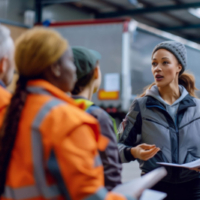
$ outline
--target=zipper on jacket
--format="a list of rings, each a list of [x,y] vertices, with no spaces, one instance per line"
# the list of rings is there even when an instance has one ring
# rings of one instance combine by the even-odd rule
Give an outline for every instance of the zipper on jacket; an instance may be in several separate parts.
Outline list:
[[[175,122],[176,132],[176,133],[178,141],[177,143],[178,147],[177,161],[179,161],[179,131],[177,125],[178,116],[178,112],[177,112],[175,121],[176,120]]]
[[[177,158],[177,164],[179,160],[179,133],[178,129],[177,124],[178,113],[177,113],[176,117],[176,121],[175,123],[174,121],[167,111],[165,111],[167,110],[163,108],[160,106],[155,105],[153,106],[147,106],[147,108],[157,108],[163,110],[171,119],[174,125],[175,130],[177,139],[177,155],[176,160]],[[178,179],[178,173],[176,173],[172,175],[175,175],[175,181],[179,180]]]
[[[179,162],[179,131],[177,126],[178,116],[178,112],[177,112],[175,120],[176,120],[175,123],[176,130],[177,142],[177,162]],[[175,181],[178,181],[179,177],[178,168],[175,168],[176,171],[175,176]]]

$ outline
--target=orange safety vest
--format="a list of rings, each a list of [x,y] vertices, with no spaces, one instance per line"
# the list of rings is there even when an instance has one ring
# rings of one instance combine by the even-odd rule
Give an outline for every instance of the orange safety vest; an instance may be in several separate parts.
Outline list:
[[[11,97],[11,94],[5,89],[1,86],[0,87],[0,126],[1,126],[3,121],[7,106],[9,105]]]
[[[35,200],[58,199],[77,200],[86,199],[91,200],[95,199],[104,200],[126,200],[124,196],[118,195],[107,191],[104,187],[103,168],[97,149],[103,150],[107,147],[108,140],[101,135],[99,131],[99,127],[96,119],[86,114],[80,109],[76,105],[74,101],[59,89],[44,80],[35,80],[28,82],[27,89],[30,93],[27,98],[26,103],[22,112],[17,135],[11,158],[7,172],[5,190],[0,200],[10,200],[14,199],[23,200]]]

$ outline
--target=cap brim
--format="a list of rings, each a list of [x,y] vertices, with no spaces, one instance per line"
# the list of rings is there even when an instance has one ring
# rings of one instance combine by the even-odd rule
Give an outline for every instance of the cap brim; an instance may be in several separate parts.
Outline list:
[[[101,59],[101,54],[98,52],[94,50],[89,49],[89,50],[91,53],[92,54],[93,54],[97,61]]]

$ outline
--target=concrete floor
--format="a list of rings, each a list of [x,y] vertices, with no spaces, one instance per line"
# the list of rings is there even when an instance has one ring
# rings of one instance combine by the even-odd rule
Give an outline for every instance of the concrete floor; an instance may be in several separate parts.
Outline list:
[[[123,163],[122,176],[122,182],[126,182],[138,177],[140,177],[140,175],[141,171],[140,171],[138,162],[136,161],[128,163]]]

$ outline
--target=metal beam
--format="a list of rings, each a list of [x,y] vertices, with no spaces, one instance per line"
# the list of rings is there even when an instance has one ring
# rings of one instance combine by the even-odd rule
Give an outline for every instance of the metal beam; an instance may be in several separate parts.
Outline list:
[[[85,12],[84,11],[87,13],[90,13],[91,15],[91,13],[95,15],[99,14],[99,11],[97,9],[89,7],[89,6],[84,5],[80,4],[79,6],[79,3],[68,3],[64,4],[66,7],[70,7],[78,10],[79,11]]]
[[[164,12],[163,11],[162,15],[166,16],[172,19],[177,21],[183,25],[180,26],[188,26],[191,24],[186,21],[177,17],[172,14]],[[175,34],[187,39],[188,38],[193,38],[193,35],[189,34],[182,33],[179,29],[179,31],[175,33]],[[147,6],[150,7],[154,6],[153,4],[148,2],[147,4],[147,2],[143,0],[139,0],[139,2],[146,6],[147,8]],[[162,27],[167,27],[163,24],[160,24],[155,28],[162,29]],[[183,3],[179,0],[174,0],[174,1],[177,5],[181,3]],[[169,29],[168,31],[170,31]]]
[[[24,24],[13,21],[12,21],[5,19],[0,19],[0,23],[9,25],[14,26],[25,28],[32,28],[30,26],[24,25]]]
[[[131,9],[122,11],[112,12],[105,13],[101,13],[96,16],[98,18],[104,18],[115,17],[131,15],[139,15],[148,13],[163,12],[173,10],[187,9],[190,8],[200,7],[200,3],[187,3],[178,5],[160,6],[147,8],[143,8]]]
[[[149,17],[144,16],[140,16],[138,17],[132,18],[139,22],[147,24],[148,23],[143,22],[143,20],[148,21],[146,22],[150,21],[148,22],[155,24],[155,25],[148,24],[151,26],[156,27],[154,28],[163,27],[163,23],[162,25],[161,23],[156,21],[157,20],[151,19],[147,18]]]
[[[101,3],[107,6],[112,7],[118,10],[124,10],[126,9],[122,6],[116,3],[112,2],[108,0],[94,0]]]
[[[179,22],[180,23],[186,25],[187,25],[191,24],[177,17],[172,14],[170,14],[165,12],[163,13],[162,14],[162,15],[166,15],[165,16],[170,18],[174,20]],[[145,7],[154,7],[155,5],[151,3],[147,2],[143,0],[138,0],[140,4],[141,2],[144,6],[145,4]]]
[[[41,23],[42,21],[42,10],[43,8],[40,0],[35,0],[35,9],[36,13],[35,20],[36,23]]]
[[[200,28],[200,24],[189,24],[189,25],[175,26],[169,27],[165,26],[167,27],[163,26],[159,27],[158,28],[164,31],[174,31],[188,29],[193,29]]]
[[[41,4],[46,6],[47,5],[56,4],[65,3],[69,3],[79,1],[81,0],[40,0],[40,2]]]
[[[180,4],[179,5],[183,3],[181,0],[173,0],[176,4]]]

